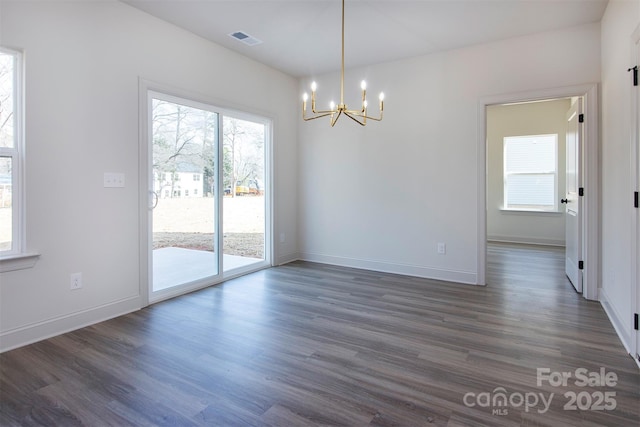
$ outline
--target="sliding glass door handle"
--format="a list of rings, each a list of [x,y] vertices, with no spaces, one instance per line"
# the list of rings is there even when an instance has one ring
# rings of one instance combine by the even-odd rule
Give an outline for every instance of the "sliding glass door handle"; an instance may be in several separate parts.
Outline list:
[[[151,205],[150,203],[149,209],[151,210],[155,209],[159,201],[159,199],[158,194],[154,191],[149,191],[150,199]]]

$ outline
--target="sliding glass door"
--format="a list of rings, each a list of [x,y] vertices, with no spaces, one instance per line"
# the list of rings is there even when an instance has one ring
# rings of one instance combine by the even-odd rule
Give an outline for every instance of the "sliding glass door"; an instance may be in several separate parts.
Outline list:
[[[247,267],[265,261],[265,214],[266,210],[265,195],[265,152],[268,127],[266,123],[225,115],[223,122],[223,180],[225,191],[223,206],[223,248],[225,272]]]
[[[247,272],[270,265],[270,252],[268,171],[270,124],[268,120],[236,112],[228,112],[214,106],[149,90],[147,102],[147,146],[149,153],[149,217],[149,301],[153,302],[216,283],[227,277]]]

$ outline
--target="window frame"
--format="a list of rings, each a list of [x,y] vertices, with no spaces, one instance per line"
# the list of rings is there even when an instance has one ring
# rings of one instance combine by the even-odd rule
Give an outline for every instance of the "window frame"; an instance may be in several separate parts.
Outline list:
[[[532,135],[519,135],[507,136],[503,138],[503,205],[501,210],[512,212],[527,212],[550,213],[557,213],[559,208],[558,204],[559,184],[559,134],[534,134]],[[521,139],[547,138],[552,136],[554,144],[555,159],[554,164],[554,170],[534,170],[523,172],[507,172],[507,146],[509,141]],[[531,204],[521,208],[509,206],[508,197],[508,177],[518,175],[553,175],[553,206]]]
[[[25,112],[24,53],[16,49],[0,46],[0,53],[13,56],[14,60],[14,147],[0,147],[0,157],[6,157],[11,159],[12,167],[12,235],[11,249],[7,250],[0,250],[0,272],[18,270],[32,267],[37,260],[39,254],[27,252],[26,245],[25,206],[25,122]]]

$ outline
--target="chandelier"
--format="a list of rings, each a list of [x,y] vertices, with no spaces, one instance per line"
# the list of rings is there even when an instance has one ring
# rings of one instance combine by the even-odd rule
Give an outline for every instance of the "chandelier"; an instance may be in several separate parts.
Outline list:
[[[384,94],[380,92],[379,99],[379,117],[373,117],[369,116],[367,110],[368,105],[366,97],[366,83],[363,79],[361,83],[362,101],[362,107],[358,110],[349,110],[344,102],[344,64],[345,14],[345,0],[342,0],[342,54],[340,96],[340,103],[336,105],[333,101],[331,101],[329,110],[316,110],[316,95],[317,85],[315,81],[311,85],[311,106],[312,116],[307,117],[306,112],[307,108],[308,94],[304,93],[303,97],[302,112],[303,121],[307,121],[329,116],[331,125],[333,127],[342,113],[362,126],[366,125],[367,119],[381,121],[383,117],[383,108]]]

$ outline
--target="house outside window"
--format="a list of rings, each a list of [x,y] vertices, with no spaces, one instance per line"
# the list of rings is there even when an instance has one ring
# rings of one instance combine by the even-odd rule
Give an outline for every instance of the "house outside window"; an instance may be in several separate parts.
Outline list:
[[[503,141],[504,155],[504,210],[547,211],[553,212],[558,210],[557,202],[558,186],[558,135],[553,133],[548,135],[534,135],[505,137]]]

